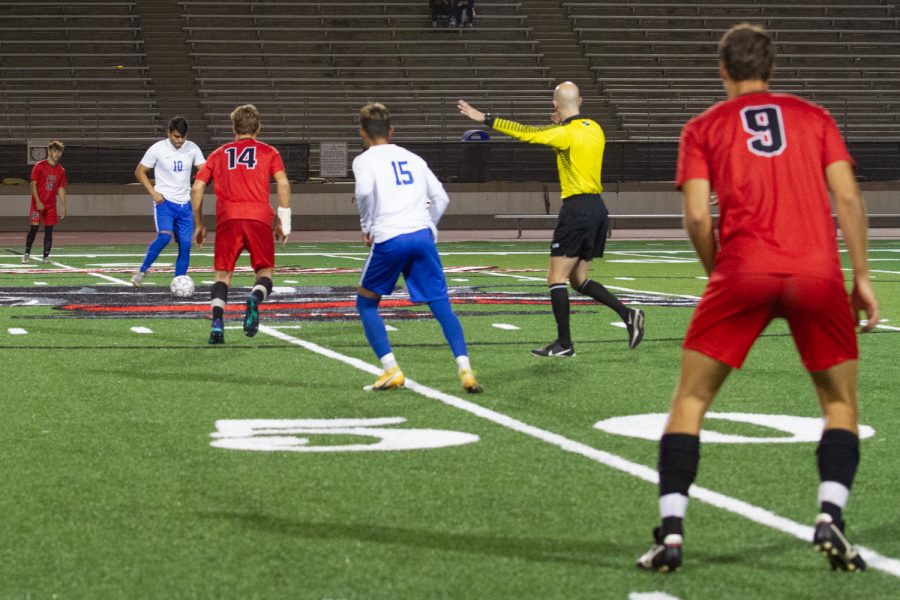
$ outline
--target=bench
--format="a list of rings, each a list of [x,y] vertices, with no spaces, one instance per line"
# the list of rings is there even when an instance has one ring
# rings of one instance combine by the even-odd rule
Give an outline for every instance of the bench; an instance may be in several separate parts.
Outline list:
[[[678,220],[680,225],[684,214],[625,214],[609,215],[608,237],[612,238],[612,233],[617,220],[631,220],[644,221],[664,219]],[[539,219],[556,221],[559,216],[552,214],[494,214],[495,219],[516,220],[517,224],[517,239],[521,239],[523,231],[522,226],[522,221]],[[867,216],[871,228],[874,221],[879,221],[885,226],[894,226],[900,219],[900,214],[892,213],[874,213]],[[716,212],[711,215],[715,223],[719,216]],[[835,221],[835,226],[837,229],[837,214],[832,213],[832,217]]]
[[[610,214],[608,218],[609,225],[608,230],[608,237],[612,237],[612,232],[616,224],[616,220],[644,220],[677,219],[680,224],[683,214],[677,214]],[[534,220],[544,220],[548,221],[552,220],[554,225],[558,217],[556,214],[500,214],[494,215],[495,219],[510,220],[515,220],[517,227],[517,239],[521,239],[523,231],[523,221]],[[718,216],[714,214],[714,219]]]

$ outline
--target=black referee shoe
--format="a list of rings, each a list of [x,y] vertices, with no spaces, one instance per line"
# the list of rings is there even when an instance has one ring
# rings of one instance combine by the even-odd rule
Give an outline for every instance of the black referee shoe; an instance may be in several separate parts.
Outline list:
[[[625,323],[628,335],[629,348],[634,350],[640,343],[644,334],[644,314],[642,310],[629,308]]]
[[[574,345],[565,346],[558,341],[555,341],[544,348],[531,350],[531,353],[536,356],[549,357],[575,357]]]

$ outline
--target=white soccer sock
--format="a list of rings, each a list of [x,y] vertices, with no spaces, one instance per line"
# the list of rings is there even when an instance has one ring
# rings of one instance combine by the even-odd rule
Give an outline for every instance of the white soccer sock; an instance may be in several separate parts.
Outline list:
[[[268,295],[268,292],[265,286],[261,285],[255,285],[251,290],[251,295],[257,290],[261,291],[263,301],[267,299]]]
[[[392,352],[391,353],[386,354],[380,358],[384,370],[386,371],[390,369],[399,366]]]
[[[659,509],[661,518],[674,517],[681,518],[685,518],[688,501],[688,496],[678,493],[671,493],[659,497]]]
[[[834,481],[824,481],[820,483],[818,491],[818,502],[820,506],[824,502],[828,502],[837,506],[843,510],[848,502],[850,490],[842,484]]]
[[[467,370],[471,370],[471,366],[470,362],[469,357],[465,355],[460,356],[456,357],[456,363],[457,361],[459,371]]]

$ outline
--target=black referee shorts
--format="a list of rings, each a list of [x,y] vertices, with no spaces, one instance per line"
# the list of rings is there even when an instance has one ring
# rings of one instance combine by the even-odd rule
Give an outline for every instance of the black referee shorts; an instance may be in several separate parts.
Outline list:
[[[552,240],[550,252],[551,256],[578,257],[584,261],[603,256],[609,226],[608,211],[600,194],[579,194],[564,199]]]

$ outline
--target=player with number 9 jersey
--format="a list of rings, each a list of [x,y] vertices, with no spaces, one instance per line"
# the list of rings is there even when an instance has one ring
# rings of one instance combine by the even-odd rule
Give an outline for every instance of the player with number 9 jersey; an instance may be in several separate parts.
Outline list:
[[[825,277],[841,276],[837,244],[828,191],[823,173],[827,166],[837,161],[853,162],[832,117],[824,108],[792,95],[759,91],[719,103],[688,122],[681,135],[676,181],[679,188],[689,179],[707,179],[718,194],[720,247],[716,257],[716,271],[724,273],[763,273]]]
[[[681,371],[659,447],[659,526],[654,530],[652,547],[636,561],[640,568],[668,573],[681,567],[685,518],[690,490],[699,469],[702,421],[732,369],[741,368],[751,347],[773,319],[784,319],[817,393],[824,426],[816,453],[819,476],[818,511],[812,537],[814,548],[826,555],[831,570],[856,571],[866,569],[866,563],[844,534],[843,515],[859,462],[858,410],[856,389],[859,351],[854,329],[860,312],[866,312],[865,332],[877,325],[879,310],[868,269],[865,205],[853,172],[853,162],[831,116],[823,108],[792,95],[769,92],[769,81],[775,71],[775,44],[771,35],[759,26],[741,22],[727,31],[718,44],[719,72],[727,98],[690,121],[681,133],[676,182],[683,195],[684,227],[709,280],[688,327],[682,347]],[[830,194],[834,204],[852,272],[853,290],[848,297],[840,264]],[[710,207],[711,191],[717,192],[720,214],[717,241]]]

